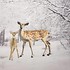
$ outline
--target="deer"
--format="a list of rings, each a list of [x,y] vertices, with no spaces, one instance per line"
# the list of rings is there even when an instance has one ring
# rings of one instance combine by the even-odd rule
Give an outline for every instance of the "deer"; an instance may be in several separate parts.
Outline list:
[[[49,53],[47,55],[49,56],[51,53],[49,40],[48,42],[47,39],[50,33],[46,30],[23,30],[23,26],[24,27],[28,25],[30,24],[28,23],[22,23],[18,21],[19,22],[17,22],[20,28],[19,30],[19,34],[20,40],[24,41],[23,42],[22,51],[20,57],[22,57],[24,51],[24,47],[27,41],[29,44],[29,46],[31,50],[31,58],[33,58],[33,53],[32,46],[32,42],[40,40],[45,44],[45,48],[44,52],[42,56],[45,56],[45,53],[47,49],[48,46],[49,50]]]
[[[19,59],[19,56],[17,46],[17,41],[15,37],[18,32],[11,32],[10,30],[10,35],[11,33],[12,37],[10,41],[10,53],[9,60],[13,60],[13,54],[15,49],[16,49],[17,55]]]

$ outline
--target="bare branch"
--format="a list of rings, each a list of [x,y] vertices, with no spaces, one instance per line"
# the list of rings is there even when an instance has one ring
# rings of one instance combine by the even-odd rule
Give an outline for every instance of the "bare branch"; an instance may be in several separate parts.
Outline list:
[[[66,13],[68,14],[64,16],[68,17],[70,14],[70,12],[68,13]]]
[[[49,8],[48,9],[54,13],[59,15],[59,16],[63,18],[61,19],[68,21],[66,22],[70,22],[70,20],[67,20],[62,14],[55,11]]]
[[[66,20],[64,16],[61,14],[49,8],[48,9],[54,13],[59,15],[65,20]]]
[[[59,7],[55,5],[48,0],[46,1],[55,7]]]
[[[53,6],[58,8],[62,8],[67,9],[70,13],[70,8],[66,7],[66,5],[64,6],[57,6],[50,1],[49,0],[45,0]]]
[[[67,49],[61,41],[60,42],[61,44],[66,51]]]

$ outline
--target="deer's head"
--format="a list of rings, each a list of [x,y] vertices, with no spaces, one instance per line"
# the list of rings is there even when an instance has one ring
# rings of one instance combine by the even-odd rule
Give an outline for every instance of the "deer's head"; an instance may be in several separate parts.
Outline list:
[[[23,27],[28,25],[30,23],[23,23],[17,22],[20,27],[21,30]]]
[[[10,30],[10,35],[11,33],[14,38],[15,36],[18,32],[11,32]]]

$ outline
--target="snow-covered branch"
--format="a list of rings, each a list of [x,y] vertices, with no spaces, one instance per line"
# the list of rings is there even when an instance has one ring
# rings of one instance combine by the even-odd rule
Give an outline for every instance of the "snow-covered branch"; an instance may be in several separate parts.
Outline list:
[[[70,22],[70,20],[66,19],[66,17],[62,15],[62,14],[55,11],[49,8],[47,8],[55,14],[59,15],[59,16],[63,18],[61,19],[67,20],[65,21]]]
[[[58,8],[60,8],[48,0],[45,0],[53,6]]]

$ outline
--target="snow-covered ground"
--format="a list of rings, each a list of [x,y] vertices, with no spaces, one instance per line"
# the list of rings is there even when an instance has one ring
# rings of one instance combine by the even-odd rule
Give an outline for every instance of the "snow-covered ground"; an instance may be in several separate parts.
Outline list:
[[[31,53],[28,43],[26,44],[23,57],[19,58],[17,58],[16,50],[13,55],[14,58],[13,61],[9,60],[9,56],[10,48],[8,43],[8,46],[2,47],[0,47],[0,70],[70,70],[70,49],[67,48],[67,50],[64,49],[62,45],[61,45],[59,41],[50,41],[51,45],[51,49],[52,53],[50,56],[47,56],[47,55],[43,57],[42,55],[44,50],[44,46],[45,47],[43,43],[41,41],[35,42],[35,45],[33,45],[34,57],[34,58],[29,57],[31,56]],[[19,54],[21,54],[21,50],[22,48],[21,45],[22,47],[22,42],[20,43],[18,43]]]

